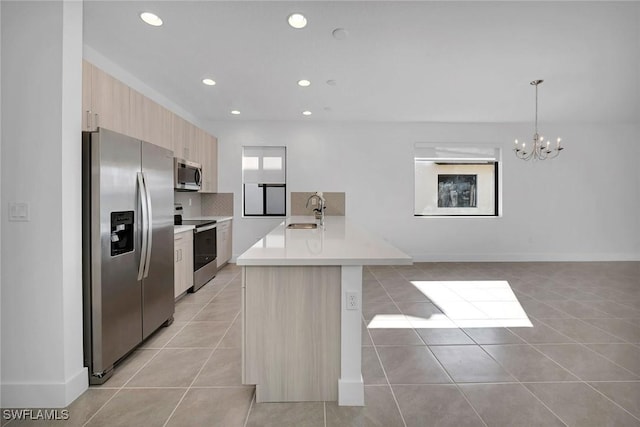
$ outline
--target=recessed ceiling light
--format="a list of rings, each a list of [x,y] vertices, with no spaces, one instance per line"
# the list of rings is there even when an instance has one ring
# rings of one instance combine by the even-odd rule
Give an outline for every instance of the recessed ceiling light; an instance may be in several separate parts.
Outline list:
[[[209,78],[206,78],[202,80],[202,83],[209,86],[213,86],[216,85],[216,82],[213,80]]]
[[[308,116],[312,115],[312,112],[307,110],[306,110],[302,112],[303,115]]]
[[[229,112],[233,115],[237,115],[241,114],[239,110],[232,110]]]
[[[311,82],[309,80],[303,79],[297,82],[298,85],[302,87],[306,87],[310,86]]]
[[[156,15],[150,12],[144,12],[140,14],[140,18],[146,23],[152,26],[161,26],[163,23],[162,19]]]
[[[294,13],[290,15],[289,14],[288,21],[289,25],[294,28],[299,29],[300,29],[304,28],[307,24],[307,20],[305,16],[299,13]]]
[[[334,86],[338,83],[335,80],[331,79],[326,81],[326,84],[332,86]]]

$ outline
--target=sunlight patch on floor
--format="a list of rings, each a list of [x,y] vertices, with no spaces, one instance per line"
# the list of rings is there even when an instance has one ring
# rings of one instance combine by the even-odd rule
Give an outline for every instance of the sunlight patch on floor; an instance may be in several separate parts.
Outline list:
[[[396,314],[376,314],[368,324],[368,328],[478,328],[501,327],[534,327],[520,304],[507,281],[498,280],[496,281],[412,281],[411,283],[436,305],[443,313],[432,314],[428,318]]]

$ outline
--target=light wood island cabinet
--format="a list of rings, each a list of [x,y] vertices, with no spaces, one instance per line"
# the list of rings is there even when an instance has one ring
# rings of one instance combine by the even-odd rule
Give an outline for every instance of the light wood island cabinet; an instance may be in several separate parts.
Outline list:
[[[366,231],[342,217],[330,216],[315,228],[297,229],[288,228],[291,223],[315,223],[314,217],[290,217],[236,259],[236,264],[242,267],[241,303],[242,333],[242,383],[256,386],[255,402],[337,401],[340,406],[364,406],[364,386],[361,367],[362,297],[362,274],[364,265],[410,265],[411,258],[381,238]]]

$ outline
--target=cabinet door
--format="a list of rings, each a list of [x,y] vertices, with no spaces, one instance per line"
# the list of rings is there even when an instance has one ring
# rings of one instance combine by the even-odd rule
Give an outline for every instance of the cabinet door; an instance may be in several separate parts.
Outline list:
[[[92,119],[91,128],[103,127],[121,133],[129,135],[129,121],[130,113],[129,96],[130,88],[106,73],[94,66],[91,71],[91,91]]]
[[[184,246],[184,238],[181,233],[175,236],[174,241],[174,298],[176,298],[184,292],[185,282],[185,277]]]
[[[161,106],[159,106],[159,122],[158,126],[159,136],[158,134],[159,141],[158,145],[168,149],[174,151],[174,156],[176,156],[174,149],[172,130],[173,128],[173,118],[174,114],[172,112]]]
[[[217,251],[216,258],[217,256],[217,267],[220,268],[224,263],[223,259],[224,255],[225,242],[224,233],[224,226],[220,222],[217,227],[216,241]]]
[[[214,137],[205,133],[203,139],[203,174],[205,178],[206,187],[201,191],[211,193],[217,193],[217,139]],[[206,166],[206,174],[204,170]]]
[[[172,140],[173,146],[174,156],[179,158],[188,159],[187,152],[187,140],[188,136],[187,127],[188,122],[183,119],[177,115],[173,114],[172,119]]]
[[[197,129],[196,138],[197,143],[199,147],[200,158],[199,161],[202,166],[202,187],[200,191],[208,193],[212,191],[210,189],[211,185],[211,173],[210,164],[209,160],[211,152],[208,139],[208,135],[201,129]]]
[[[217,163],[218,155],[218,142],[217,138],[213,136],[209,136],[210,140],[211,154],[209,159],[210,161],[210,171],[212,177],[211,184],[211,189],[210,187],[211,192],[218,193],[218,161]]]
[[[91,103],[92,79],[92,75],[93,65],[88,62],[83,60],[82,67],[83,65],[82,72],[82,131],[95,130],[91,126],[92,116],[93,112]]]
[[[185,266],[184,275],[184,292],[193,286],[194,261],[193,248],[193,231],[187,231],[185,236],[183,254],[183,258]]]
[[[186,147],[187,159],[197,163],[201,163],[201,155],[200,138],[200,134],[201,130],[192,124],[186,121]]]
[[[228,225],[226,237],[226,244],[225,253],[226,257],[225,262],[231,261],[232,255],[232,221],[230,221],[232,220],[228,221]]]
[[[130,128],[129,132],[130,136],[149,142],[162,147],[172,149],[164,144],[164,140],[161,138],[162,132],[162,115],[161,106],[133,89],[130,89]]]
[[[231,221],[227,221],[219,223],[218,227],[217,242],[217,266],[220,267],[231,259],[232,252],[231,247],[232,241],[231,228]]]

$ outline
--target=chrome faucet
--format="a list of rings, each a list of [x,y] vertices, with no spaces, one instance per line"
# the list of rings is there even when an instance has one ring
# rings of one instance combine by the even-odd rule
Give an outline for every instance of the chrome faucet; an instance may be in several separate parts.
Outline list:
[[[325,204],[325,200],[321,192],[316,192],[315,194],[311,195],[308,199],[306,203],[306,208],[308,208],[312,200],[317,199],[317,206],[313,210],[315,217],[315,219],[319,219],[321,224],[325,223],[324,222],[324,211],[326,207]]]

